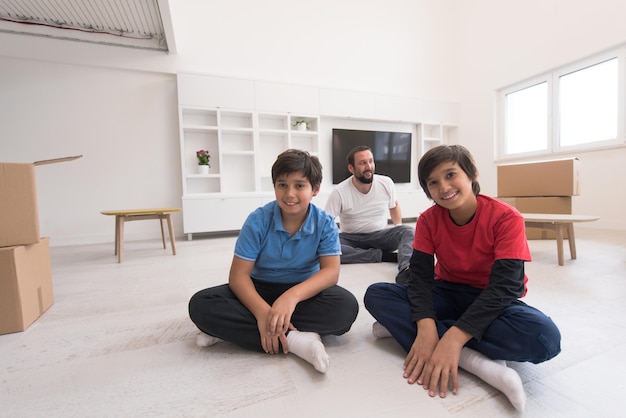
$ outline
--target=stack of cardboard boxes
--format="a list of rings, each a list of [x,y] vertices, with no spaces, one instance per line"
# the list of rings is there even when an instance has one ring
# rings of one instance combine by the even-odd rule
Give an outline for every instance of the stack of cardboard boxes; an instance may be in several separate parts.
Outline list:
[[[6,334],[25,330],[51,306],[54,301],[50,258],[49,239],[40,237],[36,187],[35,166],[72,160],[81,157],[77,156],[29,163],[0,163],[0,334]]]
[[[572,214],[572,196],[580,195],[580,162],[577,157],[564,159],[514,164],[501,165],[497,167],[498,198],[517,208],[520,212],[527,213]],[[527,239],[555,239],[555,234],[554,230],[531,227],[526,227]]]

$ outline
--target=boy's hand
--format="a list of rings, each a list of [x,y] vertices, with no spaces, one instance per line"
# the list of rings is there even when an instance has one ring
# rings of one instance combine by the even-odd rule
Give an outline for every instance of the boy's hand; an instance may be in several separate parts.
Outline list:
[[[262,318],[257,320],[257,324],[262,346],[265,352],[271,354],[276,354],[280,352],[280,347],[282,344],[282,351],[287,354],[289,349],[286,334],[287,330],[297,330],[290,321],[291,314],[286,320],[284,314],[281,315],[279,310],[272,307],[270,307]],[[288,321],[286,327],[282,326],[281,318],[284,321]]]
[[[262,347],[265,352],[269,354],[277,354],[280,350],[280,341],[281,343],[280,335],[276,335],[270,332],[267,325],[269,320],[267,320],[270,311],[269,308],[265,315],[257,320],[257,325],[259,332]]]
[[[439,396],[443,398],[446,397],[448,386],[451,382],[452,389],[452,393],[456,394],[458,389],[458,364],[462,347],[452,342],[444,335],[437,345],[430,359],[426,364],[420,377],[417,382],[423,385],[424,389],[429,390],[429,396],[434,397],[437,393],[437,389],[439,386]]]
[[[456,395],[458,388],[458,365],[461,351],[466,342],[471,339],[471,335],[455,326],[451,326],[446,332],[436,346],[429,360],[426,364],[418,381],[425,389],[429,391],[429,396],[434,397],[437,393],[437,387],[439,387],[439,396],[443,398],[447,393],[448,386],[451,382],[452,392]]]
[[[285,293],[275,300],[269,311],[267,318],[267,329],[270,334],[276,336],[283,334],[285,334],[291,325],[291,317],[296,307],[297,301],[293,300]]]
[[[436,329],[432,330],[422,329],[418,333],[416,338],[404,362],[404,372],[403,377],[406,378],[408,383],[411,384],[418,382],[418,384],[422,384],[423,378],[423,372],[426,365],[430,359],[439,339]]]

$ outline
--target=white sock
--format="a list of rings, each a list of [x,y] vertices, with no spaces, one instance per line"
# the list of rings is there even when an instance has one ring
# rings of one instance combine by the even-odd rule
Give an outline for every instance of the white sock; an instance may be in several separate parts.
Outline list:
[[[373,323],[372,328],[372,333],[375,338],[379,339],[392,337],[391,333],[386,329],[383,325],[376,321],[376,322]]]
[[[320,336],[318,333],[312,332],[302,332],[293,330],[288,333],[287,338],[289,352],[293,353],[299,357],[305,360],[313,365],[315,369],[322,373],[326,373],[329,367],[330,359],[326,352]]]
[[[480,353],[465,346],[460,353],[459,366],[465,370],[475,375],[490,385],[504,393],[515,408],[519,411],[523,411],[526,400],[526,396],[521,379],[516,371],[506,366],[506,362],[499,360],[492,360]]]
[[[206,334],[207,333],[200,332],[197,336],[196,340],[196,344],[201,347],[208,347],[220,342],[223,342],[223,340],[217,337]]]

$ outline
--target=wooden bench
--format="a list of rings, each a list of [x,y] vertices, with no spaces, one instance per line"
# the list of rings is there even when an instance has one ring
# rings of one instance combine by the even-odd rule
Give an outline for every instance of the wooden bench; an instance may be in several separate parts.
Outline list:
[[[563,243],[564,231],[567,231],[567,237],[569,245],[571,259],[577,259],[573,224],[577,222],[590,222],[599,220],[599,216],[584,215],[562,214],[528,213],[522,213],[526,226],[531,227],[550,228],[555,230],[556,234],[556,238],[558,261],[559,266],[564,266]]]
[[[150,208],[146,209],[114,210],[104,211],[100,212],[104,215],[115,216],[115,254],[118,258],[118,263],[122,262],[123,255],[124,225],[125,222],[141,220],[159,219],[160,221],[162,240],[164,249],[166,248],[166,244],[163,220],[167,220],[168,228],[173,255],[176,255],[175,240],[171,217],[171,213],[181,211],[181,208]]]

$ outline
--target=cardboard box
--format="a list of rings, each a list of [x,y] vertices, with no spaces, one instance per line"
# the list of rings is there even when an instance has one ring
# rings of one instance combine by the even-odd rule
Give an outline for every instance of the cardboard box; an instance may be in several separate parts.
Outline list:
[[[517,209],[522,213],[541,213],[564,214],[572,214],[572,198],[568,196],[566,197],[499,197],[497,198],[509,204]],[[552,229],[546,229],[535,227],[526,227],[526,231],[527,239],[556,239],[556,232]],[[564,238],[567,238],[567,234],[565,231]]]
[[[523,213],[541,213],[564,214],[572,214],[572,198],[568,196],[566,197],[499,197],[497,198],[511,205]]]
[[[497,167],[497,195],[504,197],[529,197],[552,196],[576,196],[580,194],[580,162],[577,157],[557,160],[532,162],[528,163],[501,165]]]
[[[0,163],[0,247],[34,244],[38,242],[40,237],[35,170],[35,166],[74,160],[82,156],[74,156],[28,163]]]
[[[4,334],[22,331],[26,329],[54,303],[49,245],[49,238],[41,238],[38,243],[25,246],[0,247],[0,334]]]

